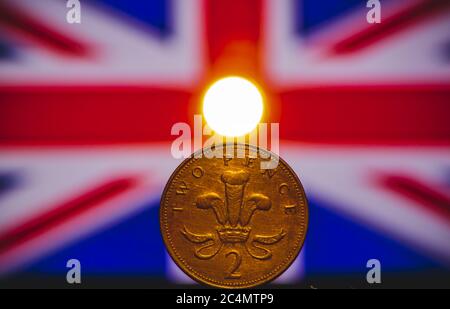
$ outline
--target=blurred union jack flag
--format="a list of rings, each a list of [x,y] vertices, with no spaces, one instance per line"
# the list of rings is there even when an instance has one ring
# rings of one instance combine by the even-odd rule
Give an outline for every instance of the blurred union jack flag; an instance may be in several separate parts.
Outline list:
[[[123,285],[127,277],[134,283],[189,283],[167,256],[159,232],[158,205],[163,186],[179,162],[170,155],[171,127],[178,122],[190,123],[201,108],[201,96],[206,86],[215,79],[229,74],[246,76],[257,81],[264,90],[267,101],[266,122],[280,122],[281,154],[302,179],[310,204],[310,222],[306,245],[298,259],[277,282],[288,284],[304,282],[320,287],[322,280],[338,280],[344,276],[365,282],[366,262],[371,258],[380,259],[385,281],[408,283],[414,278],[448,281],[450,268],[450,34],[450,6],[447,0],[382,0],[382,21],[379,25],[366,23],[366,1],[358,0],[157,0],[149,1],[81,0],[81,24],[66,23],[67,6],[65,0],[5,0],[0,3],[0,282],[4,285],[33,285],[35,279],[63,285],[68,259],[80,259],[85,284],[100,278],[101,284]]]

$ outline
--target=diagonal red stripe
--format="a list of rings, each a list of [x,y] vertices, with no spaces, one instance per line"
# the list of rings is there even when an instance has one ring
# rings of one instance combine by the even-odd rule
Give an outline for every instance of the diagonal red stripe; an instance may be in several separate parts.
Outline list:
[[[382,185],[388,189],[417,203],[416,204],[425,209],[441,216],[450,222],[450,198],[433,187],[432,186],[414,178],[408,176],[391,174],[393,175],[383,175],[381,179]]]
[[[53,208],[48,212],[44,213],[37,217],[32,219],[17,227],[0,235],[0,255],[24,243],[41,235],[71,219],[96,207],[103,202],[109,199],[117,196],[127,191],[135,185],[137,179],[131,178],[121,178],[103,184],[75,198]]]
[[[383,19],[381,23],[374,25],[336,43],[332,48],[332,52],[338,54],[343,54],[355,52],[380,42],[380,41],[400,32],[406,28],[419,23],[437,14],[450,7],[450,2],[445,0],[426,0],[410,7],[388,18]]]
[[[54,51],[70,55],[79,56],[85,56],[90,53],[88,46],[81,42],[55,30],[29,15],[5,3],[0,3],[0,24],[9,28],[29,38],[47,48]]]

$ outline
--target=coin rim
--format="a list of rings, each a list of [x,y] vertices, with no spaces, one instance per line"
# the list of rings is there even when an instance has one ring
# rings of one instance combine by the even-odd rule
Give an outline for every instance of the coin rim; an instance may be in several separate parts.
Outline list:
[[[297,258],[305,243],[309,225],[309,205],[303,185],[297,175],[289,165],[281,157],[270,151],[254,145],[239,143],[234,143],[234,147],[245,147],[246,150],[252,148],[258,152],[261,150],[270,154],[278,158],[279,162],[283,163],[286,168],[292,175],[299,185],[300,190],[304,198],[304,202],[305,213],[304,211],[305,229],[301,243],[296,251],[292,256],[291,260],[285,264],[283,269],[266,278],[250,284],[222,285],[211,282],[200,277],[186,270],[187,266],[183,264],[183,262],[178,259],[177,254],[173,253],[172,242],[166,238],[167,236],[163,226],[164,224],[163,211],[165,207],[164,204],[165,197],[173,180],[182,168],[189,162],[194,159],[197,154],[202,153],[205,148],[199,150],[193,153],[180,164],[171,175],[164,188],[160,201],[159,217],[160,225],[160,232],[164,242],[164,244],[171,258],[182,271],[192,279],[198,283],[217,288],[232,289],[242,289],[254,287],[261,285],[270,283],[284,273],[292,264]],[[227,146],[233,144],[227,143],[221,144],[223,145],[215,146],[223,149]]]

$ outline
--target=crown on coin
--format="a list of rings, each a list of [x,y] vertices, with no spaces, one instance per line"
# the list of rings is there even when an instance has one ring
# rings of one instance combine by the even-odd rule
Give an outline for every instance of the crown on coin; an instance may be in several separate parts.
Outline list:
[[[239,243],[246,242],[249,236],[251,229],[250,227],[243,227],[238,225],[237,227],[227,226],[221,227],[217,230],[220,238],[222,242],[227,243]]]

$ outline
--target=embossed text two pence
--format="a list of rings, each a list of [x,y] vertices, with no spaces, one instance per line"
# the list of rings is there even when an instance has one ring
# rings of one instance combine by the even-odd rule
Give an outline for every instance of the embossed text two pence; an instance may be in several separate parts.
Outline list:
[[[308,213],[307,202],[303,188],[297,176],[287,164],[273,153],[248,145],[234,144],[234,151],[220,158],[209,158],[212,152],[201,157],[196,154],[185,160],[175,171],[166,185],[161,201],[160,218],[161,231],[167,250],[177,265],[193,279],[212,286],[226,288],[246,288],[269,282],[285,271],[295,259],[300,251],[305,239],[308,221]],[[262,169],[262,163],[275,158],[278,163],[274,169]],[[213,152],[221,151],[225,153],[225,145],[215,148]]]

